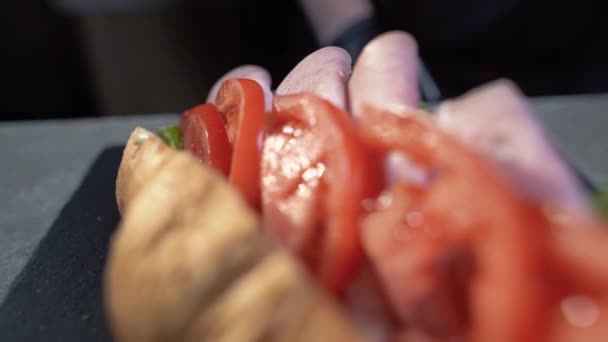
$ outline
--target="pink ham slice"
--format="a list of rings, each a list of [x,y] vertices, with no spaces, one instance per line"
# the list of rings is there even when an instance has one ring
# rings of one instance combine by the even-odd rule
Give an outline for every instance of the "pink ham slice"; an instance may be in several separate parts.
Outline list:
[[[505,80],[489,84],[474,90],[457,99],[444,102],[438,109],[438,124],[448,132],[462,139],[485,156],[498,164],[499,168],[514,186],[527,195],[557,206],[584,210],[588,205],[582,192],[574,178],[552,148],[549,138],[537,122],[533,111],[515,85]],[[388,32],[374,39],[366,46],[355,66],[349,84],[350,106],[355,119],[365,114],[365,107],[393,112],[397,115],[407,115],[415,112],[420,98],[417,79],[417,44],[409,34],[401,32]],[[403,169],[405,156],[391,156],[386,162],[389,180],[407,176]]]
[[[312,53],[305,58],[290,72],[276,89],[276,95],[282,95],[303,92],[311,92],[329,101],[342,110],[347,110],[346,84],[350,76],[351,70],[351,59],[349,54],[345,50],[335,47],[325,47]]]
[[[351,111],[355,119],[361,118],[369,108],[386,111],[400,115],[406,115],[414,113],[417,109],[420,98],[417,79],[417,57],[418,49],[417,44],[413,37],[405,32],[393,31],[381,35],[372,40],[363,50],[355,66],[348,86],[349,90]],[[387,172],[386,177],[389,182],[404,178],[413,181],[417,181],[424,176],[412,165],[408,161],[406,156],[395,153],[388,156],[384,162]]]
[[[515,188],[536,200],[542,201],[550,207],[557,207],[566,209],[587,210],[588,204],[582,191],[574,177],[553,148],[549,137],[540,126],[530,105],[515,85],[509,81],[500,80],[473,90],[459,98],[444,102],[438,109],[437,123],[445,130],[463,140],[498,165],[499,172],[503,173]]]
[[[417,79],[417,45],[415,41],[409,34],[402,32],[389,32],[379,36],[371,41],[363,50],[355,66],[349,84],[350,107],[355,118],[361,117],[364,113],[367,106],[400,114],[409,112],[418,106],[420,98]]]

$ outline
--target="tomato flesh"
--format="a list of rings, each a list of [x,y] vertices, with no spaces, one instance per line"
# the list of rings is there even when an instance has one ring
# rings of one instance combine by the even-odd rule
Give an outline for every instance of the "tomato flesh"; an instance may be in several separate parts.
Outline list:
[[[548,340],[557,342],[576,341],[590,341],[595,342],[604,341],[608,335],[608,296],[608,268],[605,263],[608,258],[608,234],[606,230],[606,223],[593,217],[583,216],[579,213],[563,212],[554,212],[549,217],[553,227],[553,256],[549,270],[553,276],[547,288],[559,284],[559,295],[553,305],[549,316],[552,320],[549,328],[550,334]]]
[[[230,168],[232,149],[228,139],[223,119],[220,113],[213,104],[202,104],[187,110],[181,117],[181,126],[183,137],[184,149],[190,152],[203,163],[212,167],[219,171],[226,176],[229,174]]]
[[[229,176],[229,181],[238,188],[251,207],[260,208],[260,171],[261,149],[265,121],[264,92],[260,85],[255,81],[247,79],[232,79],[224,82],[221,86],[216,99],[216,105],[225,118],[228,137],[233,149],[231,165]]]
[[[374,173],[372,158],[359,140],[347,114],[326,101],[311,94],[299,94],[275,97],[273,114],[276,121],[265,139],[262,157],[262,188],[263,210],[266,228],[287,248],[302,258],[312,271],[331,292],[339,294],[357,271],[361,261],[362,253],[359,237],[359,219],[362,212],[361,202],[378,188],[375,184],[379,181],[380,175]]]
[[[547,266],[550,236],[549,228],[539,207],[525,201],[510,190],[485,161],[454,139],[442,133],[428,119],[416,115],[398,116],[371,110],[362,122],[362,135],[367,142],[379,149],[404,153],[428,173],[428,183],[418,184],[403,179],[392,185],[378,201],[377,206],[365,219],[363,225],[363,243],[382,279],[395,310],[404,325],[420,329],[435,337],[466,337],[481,341],[492,340],[506,341],[541,340],[546,337],[548,321],[548,305],[556,295],[554,291],[546,289],[540,270]]]

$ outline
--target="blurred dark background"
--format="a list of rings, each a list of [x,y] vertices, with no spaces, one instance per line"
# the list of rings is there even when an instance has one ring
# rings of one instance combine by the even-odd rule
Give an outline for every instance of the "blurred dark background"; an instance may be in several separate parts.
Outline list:
[[[319,47],[308,23],[296,1],[266,0],[189,0],[0,0],[0,114],[2,119],[8,120],[178,112],[203,101],[213,81],[231,68],[241,64],[256,64],[267,67],[277,83],[302,57]],[[601,1],[581,0],[576,2],[508,0],[492,1],[477,0],[457,1],[421,0],[399,1],[377,0],[376,13],[387,29],[399,28],[412,32],[419,42],[421,54],[445,97],[457,95],[474,86],[499,77],[512,77],[529,96],[608,92],[608,58],[606,39],[605,5]]]

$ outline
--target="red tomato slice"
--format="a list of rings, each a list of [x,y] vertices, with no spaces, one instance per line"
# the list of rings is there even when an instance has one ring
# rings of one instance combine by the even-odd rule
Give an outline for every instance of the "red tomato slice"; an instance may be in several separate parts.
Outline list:
[[[608,268],[605,263],[608,258],[608,232],[604,222],[599,222],[589,218],[570,216],[565,220],[561,212],[556,230],[556,237],[554,266],[559,277],[554,277],[563,291],[558,302],[554,303],[554,309],[551,315],[554,319],[549,340],[558,342],[577,341],[587,341],[596,342],[605,341],[608,334]]]
[[[362,254],[359,238],[359,222],[362,200],[373,193],[381,179],[379,173],[374,173],[375,163],[356,135],[349,116],[328,102],[311,94],[302,94],[274,97],[274,112],[275,126],[267,133],[262,156],[262,197],[266,228],[289,250],[300,256],[330,291],[339,294],[359,268]]]
[[[362,239],[365,249],[374,262],[397,314],[410,332],[437,338],[460,336],[472,341],[604,341],[608,335],[608,268],[604,265],[607,257],[608,231],[597,221],[565,212],[548,214],[540,203],[521,197],[500,178],[490,164],[451,137],[438,130],[427,118],[415,115],[405,117],[369,110],[361,125],[363,138],[372,145],[383,150],[401,151],[428,171],[428,182],[422,184],[403,179],[392,185],[377,201],[377,206],[363,221]]]
[[[215,106],[211,104],[202,104],[186,111],[181,118],[181,126],[184,143],[184,149],[189,151],[195,155],[200,161],[220,171],[227,176],[230,170],[231,152],[232,149],[228,140],[223,118]]]
[[[260,85],[255,81],[247,79],[234,79],[223,82],[216,99],[216,104],[219,110],[224,116],[226,123],[226,128],[229,140],[232,144],[233,151],[229,179],[241,192],[251,207],[259,208],[260,202],[260,169],[261,147],[263,139],[263,131],[265,119],[264,100],[264,93]]]
[[[496,174],[490,165],[454,139],[442,133],[428,119],[415,115],[402,117],[370,110],[361,122],[362,135],[367,142],[386,151],[401,151],[427,171],[428,183],[418,184],[405,180],[394,185],[378,200],[377,207],[365,218],[363,226],[363,243],[382,279],[396,311],[403,323],[413,329],[419,329],[438,338],[461,336],[476,341],[529,341],[546,339],[550,305],[559,291],[559,285],[547,288],[543,272],[549,266],[550,252],[550,228],[540,208],[518,197]]]

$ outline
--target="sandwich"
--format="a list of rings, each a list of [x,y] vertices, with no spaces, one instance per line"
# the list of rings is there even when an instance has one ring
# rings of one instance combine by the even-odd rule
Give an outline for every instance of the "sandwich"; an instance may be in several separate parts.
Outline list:
[[[224,81],[215,99],[185,111],[179,125],[152,132],[140,127],[133,130],[124,151],[116,183],[117,202],[123,217],[111,244],[104,285],[111,329],[120,341],[362,340],[393,341],[604,341],[608,335],[608,232],[602,215],[590,209],[584,194],[574,185],[550,186],[570,177],[564,169],[550,169],[538,178],[534,168],[513,164],[513,153],[523,153],[551,164],[554,152],[525,110],[509,104],[503,107],[521,114],[517,121],[528,151],[507,150],[499,135],[475,135],[475,124],[454,131],[467,120],[450,121],[455,102],[442,107],[436,115],[420,109],[401,111],[365,105],[357,118],[318,94],[305,91],[274,96],[270,111],[265,90],[254,80],[237,78]],[[501,83],[479,91],[471,100],[479,107],[496,98],[509,98],[515,92],[513,85]]]

